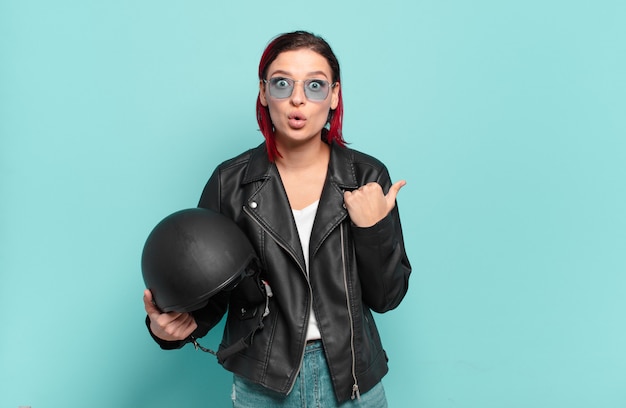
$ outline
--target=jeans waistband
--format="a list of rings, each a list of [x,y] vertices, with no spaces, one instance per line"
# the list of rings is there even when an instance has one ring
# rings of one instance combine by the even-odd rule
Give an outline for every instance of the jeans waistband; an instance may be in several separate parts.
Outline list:
[[[305,352],[309,352],[324,348],[323,347],[323,344],[321,340],[317,339],[319,340],[310,340],[306,342],[306,345]]]

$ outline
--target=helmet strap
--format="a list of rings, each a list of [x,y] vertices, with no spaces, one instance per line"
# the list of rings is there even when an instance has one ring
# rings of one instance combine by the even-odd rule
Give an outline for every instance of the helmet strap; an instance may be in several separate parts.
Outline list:
[[[203,347],[194,336],[191,336],[191,340],[196,350],[200,350],[216,356],[220,365],[231,356],[247,348],[251,345],[256,332],[262,330],[264,326],[263,321],[265,317],[269,315],[270,311],[269,305],[270,299],[273,295],[271,288],[267,281],[261,280],[264,289],[265,297],[265,308],[263,313],[259,315],[259,320],[257,326],[250,333],[231,345],[217,352],[213,350]]]

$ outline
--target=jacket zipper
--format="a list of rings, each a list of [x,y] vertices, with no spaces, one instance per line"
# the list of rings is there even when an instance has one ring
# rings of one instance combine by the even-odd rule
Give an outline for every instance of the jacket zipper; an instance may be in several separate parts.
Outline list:
[[[346,299],[348,314],[350,322],[350,341],[352,364],[352,368],[351,366],[353,381],[351,400],[357,399],[360,400],[360,394],[357,376],[356,375],[356,361],[354,343],[354,324],[350,302],[348,287],[345,257],[344,235],[342,223],[340,226],[340,231],[342,254],[341,252],[342,260],[342,265],[344,282],[344,286],[346,294]]]
[[[288,253],[292,256],[293,259],[297,260],[297,255],[293,253],[290,249],[281,243],[280,240],[273,236],[273,234],[265,229],[261,223],[252,215],[247,207],[243,205],[243,210],[262,230],[266,231],[269,235],[273,237],[275,242]],[[298,368],[298,373],[301,370],[303,362],[306,346],[306,341],[303,346],[302,351],[300,357],[300,362]],[[312,299],[312,289],[307,276],[307,281],[309,292],[309,299],[313,300]],[[295,385],[295,378],[291,383],[287,394],[291,393]],[[310,312],[310,307],[308,309]],[[306,270],[305,273],[306,276]]]
[[[344,287],[346,294],[346,301],[350,325],[350,337],[351,359],[351,372],[354,383],[353,382],[351,400],[357,399],[360,400],[360,393],[357,376],[356,375],[356,360],[354,344],[354,322],[352,314],[352,309],[350,303],[347,279],[347,272],[345,260],[345,254],[344,237],[343,224],[339,224],[342,253],[341,251],[343,276],[344,282]],[[244,212],[261,228],[272,236],[272,233],[266,230],[261,223],[257,221],[246,206],[243,207]],[[295,259],[297,260],[297,256],[277,239],[273,237],[275,242]],[[306,346],[305,342],[301,354],[298,372],[301,369],[304,357]],[[309,299],[312,299],[312,289],[307,279],[309,294]],[[287,394],[290,394],[295,384],[295,379],[291,384]]]

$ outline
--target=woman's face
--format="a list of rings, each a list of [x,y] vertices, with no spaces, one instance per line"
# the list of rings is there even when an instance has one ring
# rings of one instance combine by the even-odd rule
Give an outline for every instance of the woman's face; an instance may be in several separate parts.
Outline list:
[[[298,50],[282,52],[268,67],[266,81],[260,81],[260,100],[262,105],[268,107],[271,119],[275,129],[276,141],[277,145],[284,147],[296,146],[314,140],[321,140],[321,131],[327,121],[330,110],[336,108],[338,104],[339,83],[332,87],[332,71],[326,59],[321,55],[309,49],[298,49]],[[319,99],[324,93],[324,82],[328,84],[328,95],[323,99]],[[293,85],[293,89],[288,97],[290,85]],[[305,94],[306,87],[309,95]]]

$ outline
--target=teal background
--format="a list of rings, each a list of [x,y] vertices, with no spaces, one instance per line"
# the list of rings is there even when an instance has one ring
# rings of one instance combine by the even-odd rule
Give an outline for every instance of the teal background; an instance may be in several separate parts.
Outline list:
[[[188,347],[176,352],[160,351],[145,330],[139,257],[147,234],[163,216],[195,205],[206,180],[217,163],[261,142],[254,115],[258,58],[271,36],[301,28],[321,34],[330,42],[342,63],[345,104],[345,135],[352,147],[376,155],[388,165],[393,178],[409,181],[398,197],[413,274],[408,295],[398,310],[376,317],[390,358],[390,372],[384,381],[391,407],[626,407],[626,23],[626,3],[619,1],[391,1],[254,2],[166,1],[3,0],[0,11],[0,407],[228,407],[231,377],[213,358]],[[203,343],[215,348],[222,334],[216,328]]]

